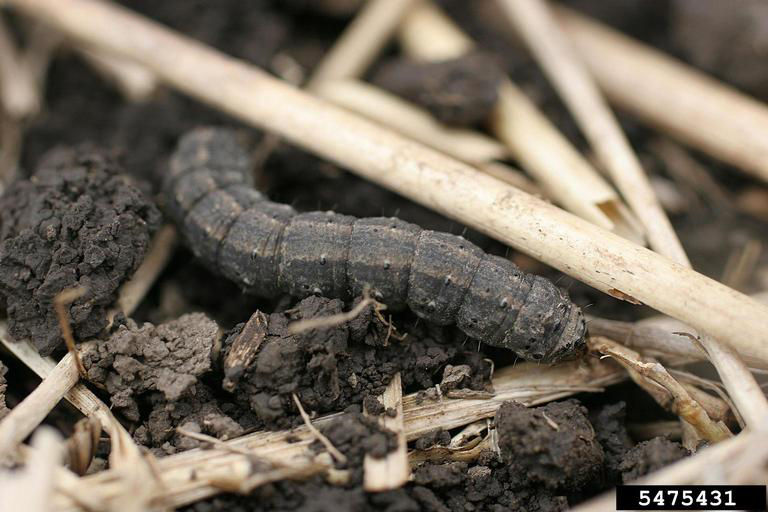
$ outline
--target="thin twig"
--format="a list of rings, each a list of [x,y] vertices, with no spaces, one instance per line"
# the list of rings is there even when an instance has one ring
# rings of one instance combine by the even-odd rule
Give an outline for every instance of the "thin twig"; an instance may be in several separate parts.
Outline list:
[[[138,61],[177,88],[257,126],[264,127],[355,172],[509,244],[607,293],[616,291],[683,320],[733,346],[756,353],[768,362],[768,333],[761,319],[768,317],[768,308],[725,286],[547,204],[455,160],[402,137],[300,91],[243,62],[225,56],[117,6],[92,0],[69,0],[65,5],[55,0],[5,0],[11,6],[45,20],[58,29],[94,45]],[[462,201],[456,201],[456,190],[462,190]]]
[[[292,396],[295,404],[306,426],[315,438],[323,444],[328,452],[336,459],[336,461],[342,464],[346,464],[347,460],[346,456],[337,449],[326,436],[321,433],[312,423],[311,419],[304,409],[297,395],[293,392]]]
[[[362,313],[365,309],[371,305],[375,306],[379,309],[384,309],[387,307],[380,303],[367,295],[355,306],[349,311],[327,316],[304,319],[291,323],[288,328],[288,332],[295,335],[313,329],[328,329],[348,322],[354,319]]]
[[[608,173],[635,215],[643,226],[650,245],[654,250],[683,265],[690,266],[689,261],[641,166],[626,137],[571,44],[562,32],[544,0],[497,0],[499,4],[506,13],[509,20],[526,43],[570,110]]]
[[[209,444],[216,447],[235,453],[248,456],[252,456],[251,452],[243,448],[237,446],[233,446],[223,441],[211,436],[198,432],[193,432],[177,426],[176,432],[186,437]]]
[[[86,377],[86,371],[81,360],[73,335],[70,323],[69,312],[67,307],[73,302],[84,295],[87,291],[86,287],[80,286],[63,290],[56,295],[53,300],[53,304],[56,312],[61,333],[67,347],[68,351],[72,356],[81,377]]]
[[[429,112],[382,89],[364,82],[353,80],[333,80],[320,83],[312,90],[319,96],[347,109],[361,114],[381,124],[392,128],[405,135],[467,163],[480,164],[507,157],[507,149],[496,140],[472,130],[447,127],[438,122]]]
[[[130,317],[136,309],[167,265],[173,253],[177,238],[175,230],[172,225],[164,225],[154,236],[149,249],[140,266],[131,278],[121,286],[116,306],[116,311],[110,311],[110,324],[117,310]]]
[[[156,76],[144,67],[126,59],[118,57],[84,47],[78,47],[77,49],[94,69],[116,85],[119,90],[128,100],[138,102],[146,100],[158,89],[158,81]]]
[[[24,62],[8,28],[4,22],[4,18],[0,15],[0,103],[7,115],[15,119],[20,119],[32,116],[38,112],[41,104],[39,92],[36,86],[34,77]]]

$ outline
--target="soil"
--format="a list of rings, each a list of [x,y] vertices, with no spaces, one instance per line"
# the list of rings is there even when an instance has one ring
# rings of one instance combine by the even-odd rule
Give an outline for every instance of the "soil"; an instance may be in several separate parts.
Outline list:
[[[401,341],[392,337],[389,329],[369,308],[350,322],[332,328],[315,329],[295,335],[287,333],[288,325],[296,320],[331,316],[342,312],[344,305],[340,300],[309,296],[285,312],[269,314],[267,334],[259,351],[249,367],[245,368],[233,391],[236,397],[247,397],[246,403],[267,428],[293,427],[300,421],[291,395],[296,393],[306,410],[318,413],[327,413],[373,403],[395,374],[400,371],[405,393],[439,385],[443,369],[450,363],[460,363],[467,368],[467,377],[461,385],[469,389],[488,390],[491,367],[478,353],[465,351],[446,337],[442,331],[423,323],[407,330],[405,340]],[[226,358],[232,341],[243,327],[238,326],[226,337],[222,357]]]
[[[510,472],[519,478],[521,488],[526,483],[540,485],[550,490],[573,491],[581,489],[599,476],[605,460],[604,452],[596,437],[594,429],[587,416],[587,410],[576,401],[570,400],[563,402],[554,402],[541,407],[529,408],[514,402],[506,402],[496,414],[496,427],[499,433],[499,446],[502,460],[507,464]]]
[[[492,55],[481,53],[474,53],[453,59],[437,62],[423,62],[410,60],[403,58],[393,58],[382,64],[372,78],[372,82],[427,109],[434,117],[446,124],[456,126],[469,126],[478,124],[488,119],[498,97],[498,87],[504,76],[503,72],[496,59]]]
[[[46,86],[45,111],[26,126],[20,177],[0,199],[0,294],[13,336],[32,338],[44,355],[60,347],[59,328],[50,304],[57,291],[76,283],[89,284],[89,294],[69,308],[76,338],[103,337],[83,350],[91,387],[107,399],[138,443],[159,457],[201,446],[178,429],[229,439],[257,430],[290,428],[302,424],[292,398],[294,392],[311,416],[345,412],[322,430],[348,458],[346,484],[333,486],[321,477],[265,485],[248,496],[222,494],[187,507],[196,511],[442,511],[563,510],[622,482],[629,482],[688,455],[680,444],[661,438],[636,444],[627,432],[626,422],[670,419],[630,382],[599,393],[529,409],[514,403],[505,403],[492,423],[498,434],[499,452],[487,452],[472,462],[426,462],[413,470],[413,480],[397,491],[374,494],[362,490],[362,462],[366,452],[381,457],[394,447],[393,437],[360,413],[391,414],[377,398],[395,372],[402,375],[405,392],[435,393],[437,384],[445,397],[466,389],[489,392],[491,370],[515,363],[513,355],[469,342],[456,328],[434,326],[405,311],[379,317],[370,307],[348,323],[291,335],[287,327],[296,320],[324,317],[350,310],[361,298],[345,302],[321,297],[260,299],[241,294],[237,286],[208,271],[186,248],[177,248],[172,261],[133,318],[105,333],[106,313],[120,284],[135,270],[161,217],[152,203],[179,137],[193,127],[216,124],[234,128],[260,159],[252,173],[258,189],[274,200],[290,204],[298,211],[329,210],[360,217],[395,216],[428,229],[463,235],[487,252],[510,258],[524,270],[551,277],[592,314],[633,321],[647,312],[605,296],[448,219],[283,142],[270,150],[262,134],[164,88],[144,102],[128,102],[75,54],[63,51],[52,64]],[[533,60],[514,41],[493,0],[440,0],[441,5],[480,43],[478,55],[430,67],[400,60],[390,51],[371,69],[373,79],[427,108],[446,122],[483,128],[498,74],[493,67],[507,71],[576,146],[589,150],[572,119]],[[279,74],[286,74],[286,61],[305,77],[350,18],[341,1],[173,1],[127,0],[122,3],[220,49]],[[567,4],[586,11],[632,35],[683,58],[762,98],[768,93],[768,80],[761,66],[764,26],[708,0],[567,0]],[[751,239],[764,237],[764,228],[717,208],[683,208],[672,218],[698,268],[719,279],[728,256],[721,243],[735,250]],[[649,146],[655,135],[631,120],[620,117],[632,143],[656,179],[675,179]],[[0,417],[7,413],[3,398],[7,387],[13,404],[38,383],[14,361],[10,383],[0,362]],[[256,311],[263,313],[263,328],[246,335],[255,344],[235,372],[227,364],[234,343]],[[755,184],[723,165],[694,154],[730,194]],[[447,445],[459,430],[435,430],[409,445],[420,450]],[[47,420],[67,432],[78,416],[62,407]],[[760,1],[738,0],[759,20]]]
[[[626,410],[627,406],[625,402],[608,404],[592,412],[590,419],[594,427],[597,440],[603,448],[605,459],[603,470],[603,481],[608,486],[620,483],[620,466],[628,451],[632,448],[633,444],[626,427]]]
[[[87,291],[69,307],[70,321],[76,336],[81,340],[96,336],[105,328],[107,308],[115,301],[117,288],[131,276],[141,262],[149,244],[151,234],[159,224],[160,216],[156,208],[131,182],[109,155],[91,148],[51,150],[42,160],[32,179],[15,181],[0,199],[0,209],[3,213],[0,234],[0,292],[8,313],[10,334],[19,339],[30,338],[41,353],[48,356],[61,342],[60,329],[53,305],[54,297],[68,287],[83,286]]]
[[[761,99],[768,99],[768,70],[763,66],[754,66],[755,62],[764,61],[768,53],[768,4],[759,0],[735,0],[731,2],[721,2],[717,0],[674,0],[672,4],[671,17],[674,41],[685,57],[698,67],[747,91]]]
[[[661,437],[657,437],[640,443],[628,451],[618,468],[622,474],[622,479],[624,483],[628,483],[648,474],[689,455],[689,452],[678,443]]]
[[[138,404],[133,396],[150,391],[161,392],[166,401],[175,401],[190,391],[198,381],[198,377],[210,370],[213,348],[218,336],[218,325],[203,314],[199,313],[183,316],[171,322],[156,327],[148,323],[140,327],[134,321],[129,319],[127,325],[122,325],[105,341],[86,345],[81,354],[87,377],[90,381],[105,388],[111,397],[111,403],[129,419],[136,422],[139,418]]]

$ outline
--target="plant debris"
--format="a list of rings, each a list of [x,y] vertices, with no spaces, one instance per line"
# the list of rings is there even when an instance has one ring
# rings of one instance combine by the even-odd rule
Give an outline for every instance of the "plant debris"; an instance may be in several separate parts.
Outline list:
[[[0,291],[5,301],[9,319],[9,333],[19,339],[29,338],[43,355],[50,354],[62,341],[59,324],[53,305],[54,298],[67,287],[82,286],[87,292],[68,307],[71,325],[77,338],[83,339],[99,335],[107,324],[107,308],[114,302],[118,287],[131,276],[141,262],[149,244],[151,232],[159,225],[160,216],[154,205],[124,176],[112,158],[95,150],[82,147],[75,150],[53,150],[43,159],[32,179],[16,181],[0,199],[2,222],[0,229]]]

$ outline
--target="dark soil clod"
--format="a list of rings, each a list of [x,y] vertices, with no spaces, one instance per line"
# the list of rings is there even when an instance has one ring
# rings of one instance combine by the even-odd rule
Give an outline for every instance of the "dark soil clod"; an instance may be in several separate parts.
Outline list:
[[[498,97],[498,89],[503,77],[503,73],[495,58],[485,53],[473,53],[458,58],[436,62],[426,62],[414,61],[403,58],[392,59],[381,66],[373,78],[375,84],[424,107],[439,120],[450,125],[465,126],[477,124],[488,119]]]
[[[108,340],[86,346],[81,355],[89,379],[105,387],[111,396],[112,404],[123,412],[127,418],[133,421],[139,421],[138,395],[152,391],[160,391],[167,401],[175,401],[182,397],[198,382],[198,378],[211,369],[213,347],[218,335],[218,325],[204,315],[198,313],[183,316],[176,320],[157,326],[146,323],[140,327],[131,320],[112,334]]]
[[[628,483],[648,474],[689,455],[689,452],[678,443],[661,437],[657,437],[648,441],[641,442],[633,448],[627,452],[624,458],[620,464],[619,469],[622,473],[622,479],[624,483]]]
[[[9,332],[18,339],[29,338],[43,355],[50,354],[62,341],[52,302],[55,296],[64,289],[78,285],[86,288],[86,293],[69,307],[70,321],[76,336],[80,339],[99,335],[106,325],[106,310],[114,301],[118,287],[129,278],[141,262],[149,244],[151,232],[159,225],[159,212],[120,171],[119,167],[108,155],[89,149],[81,148],[76,150],[55,150],[47,154],[31,179],[18,181],[11,185],[0,199],[1,224],[0,231],[0,293],[5,299],[9,320]]]
[[[505,402],[496,414],[496,423],[502,460],[509,465],[510,470],[525,482],[536,483],[553,490],[577,491],[599,476],[605,459],[604,452],[597,439],[593,428],[586,415],[587,410],[576,401],[568,401],[551,403],[541,407],[529,408],[515,402]]]

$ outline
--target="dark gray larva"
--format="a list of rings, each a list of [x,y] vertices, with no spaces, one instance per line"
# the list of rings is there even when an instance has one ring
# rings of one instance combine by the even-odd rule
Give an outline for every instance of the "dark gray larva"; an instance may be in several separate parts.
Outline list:
[[[270,297],[285,293],[299,297],[315,294],[345,299],[360,295],[367,285],[375,297],[395,310],[407,306],[419,316],[439,325],[455,324],[472,339],[512,350],[525,359],[553,362],[575,356],[582,352],[586,328],[581,310],[547,279],[522,272],[508,260],[487,254],[460,236],[426,230],[395,218],[357,218],[330,212],[297,213],[292,207],[267,200],[250,185],[248,156],[229,130],[197,129],[183,137],[172,159],[165,185],[167,208],[197,257],[226,277],[240,284],[248,292]]]

